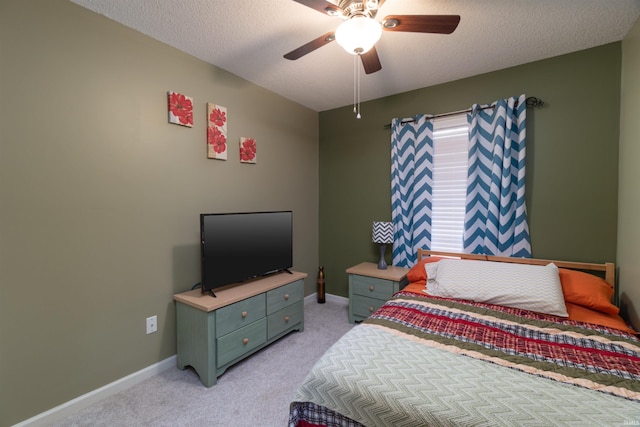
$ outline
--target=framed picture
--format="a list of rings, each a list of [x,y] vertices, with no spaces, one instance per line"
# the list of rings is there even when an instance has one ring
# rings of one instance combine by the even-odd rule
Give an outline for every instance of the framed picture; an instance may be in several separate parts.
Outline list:
[[[175,124],[188,127],[193,127],[193,102],[192,98],[176,92],[168,91],[168,107],[169,123]]]
[[[208,123],[207,128],[207,158],[214,159],[227,160],[227,111],[226,107],[221,106],[211,103],[207,103],[207,119]]]
[[[256,164],[256,140],[252,138],[242,137],[240,139],[240,162],[245,163]]]

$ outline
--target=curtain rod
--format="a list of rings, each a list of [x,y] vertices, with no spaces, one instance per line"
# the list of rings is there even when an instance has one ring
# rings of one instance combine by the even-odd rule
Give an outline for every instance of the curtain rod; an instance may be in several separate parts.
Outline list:
[[[526,104],[527,108],[531,108],[540,107],[544,106],[544,102],[540,99],[534,96],[526,98]],[[433,115],[427,119],[427,120],[455,115],[472,112],[474,110],[470,109],[456,111],[452,112],[444,113]],[[416,121],[413,119],[409,119],[407,120],[403,120],[399,123],[403,124],[410,123]],[[495,107],[494,104],[490,106],[483,107],[479,110],[491,109]],[[391,128],[391,123],[389,123],[384,125],[385,128]]]

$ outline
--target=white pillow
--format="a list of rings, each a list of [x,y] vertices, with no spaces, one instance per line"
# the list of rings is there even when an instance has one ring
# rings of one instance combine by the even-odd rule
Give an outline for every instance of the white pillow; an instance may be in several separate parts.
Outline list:
[[[444,259],[438,262],[425,264],[427,276],[427,293],[434,296],[462,299],[519,308],[562,317],[568,317],[557,267],[553,263],[543,266],[505,263],[499,262],[450,259]]]

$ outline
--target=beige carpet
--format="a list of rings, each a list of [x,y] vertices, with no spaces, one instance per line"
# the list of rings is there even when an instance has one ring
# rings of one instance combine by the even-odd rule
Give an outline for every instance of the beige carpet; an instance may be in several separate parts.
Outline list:
[[[267,426],[287,426],[289,404],[297,388],[315,362],[336,340],[354,325],[348,324],[348,309],[346,304],[329,301],[324,304],[318,304],[313,300],[305,305],[305,330],[301,333],[295,331],[229,369],[219,379],[215,386],[207,388],[201,384],[195,371],[171,369],[105,399],[71,416],[52,425],[57,427],[80,426],[188,426],[192,427],[209,426]]]

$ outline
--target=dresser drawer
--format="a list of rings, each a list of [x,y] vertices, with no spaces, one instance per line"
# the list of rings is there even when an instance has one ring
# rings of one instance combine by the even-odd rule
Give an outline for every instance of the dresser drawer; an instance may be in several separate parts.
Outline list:
[[[387,301],[368,297],[358,296],[352,302],[351,300],[352,306],[353,315],[357,316],[366,317],[370,316],[371,314],[383,305]]]
[[[304,290],[303,281],[301,280],[273,289],[267,292],[267,314],[275,313],[285,307],[302,300],[304,295]]]
[[[271,339],[290,328],[290,327],[299,323],[303,320],[303,301],[301,300],[297,302],[269,315],[267,319],[267,339]]]
[[[260,346],[266,342],[267,329],[266,318],[263,318],[217,339],[217,367],[219,368],[248,352]]]
[[[356,275],[351,275],[351,285],[353,294],[360,295],[385,300],[390,299],[394,292],[393,282],[388,280]]]
[[[216,337],[220,337],[251,323],[266,316],[265,301],[265,294],[261,294],[216,310],[215,314],[216,318]]]

